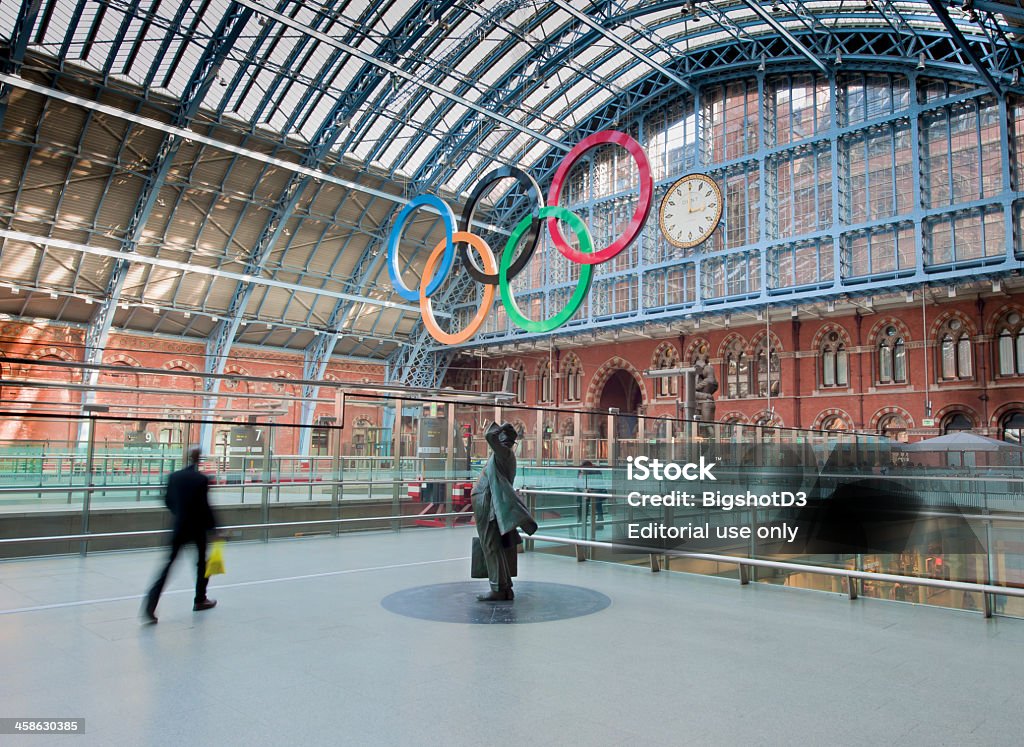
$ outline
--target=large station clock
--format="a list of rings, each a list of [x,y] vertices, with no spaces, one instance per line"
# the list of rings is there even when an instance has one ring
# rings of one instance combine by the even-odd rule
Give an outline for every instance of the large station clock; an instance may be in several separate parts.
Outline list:
[[[668,241],[676,247],[685,248],[696,246],[704,241],[711,235],[718,225],[722,215],[723,201],[721,189],[713,179],[703,174],[689,174],[676,181],[669,189],[661,203],[659,218],[661,231]]]

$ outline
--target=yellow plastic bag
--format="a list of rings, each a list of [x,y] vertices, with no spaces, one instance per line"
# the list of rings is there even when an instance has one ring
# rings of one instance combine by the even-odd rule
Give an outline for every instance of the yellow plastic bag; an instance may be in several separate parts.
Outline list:
[[[216,540],[211,543],[210,550],[207,560],[205,572],[207,579],[213,575],[225,573],[225,569],[223,557],[223,552],[224,540]]]

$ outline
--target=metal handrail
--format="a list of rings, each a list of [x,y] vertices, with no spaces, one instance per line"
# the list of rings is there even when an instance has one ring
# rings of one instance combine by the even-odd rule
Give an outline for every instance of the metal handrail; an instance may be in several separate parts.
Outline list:
[[[381,521],[393,521],[411,519],[463,517],[471,514],[467,511],[424,514],[397,515],[306,520],[283,522],[229,525],[218,527],[218,531],[230,531],[248,529],[266,529],[273,528]],[[0,538],[0,545],[33,542],[56,541],[88,541],[98,539],[108,539],[124,537],[170,534],[174,529],[169,529],[144,530],[47,536],[8,538]]]
[[[282,482],[263,482],[211,483],[210,490],[232,489],[244,486],[248,488],[265,487],[271,488],[308,486],[331,487],[382,485],[392,486],[398,484],[429,482],[455,483],[474,482],[471,478],[429,478],[412,477],[383,480],[317,480]],[[166,489],[166,483],[144,485],[140,484],[120,485],[42,486],[27,485],[18,487],[8,487],[0,488],[0,494],[47,493],[112,492],[134,492]]]
[[[849,578],[849,597],[854,600],[858,597],[853,580],[885,581],[910,585],[925,586],[953,590],[982,593],[984,601],[984,617],[992,617],[992,607],[988,594],[998,594],[1024,598],[1024,587],[1008,587],[985,583],[964,582],[894,574],[816,566],[796,563],[658,548],[628,545],[616,543],[534,534],[529,540],[584,547],[592,547],[637,554],[647,554],[651,556],[652,571],[660,570],[655,558],[659,556],[672,556],[726,563],[737,565],[740,571],[740,584],[749,584],[748,567],[761,567]],[[577,551],[577,560],[582,561],[586,560],[585,556]]]

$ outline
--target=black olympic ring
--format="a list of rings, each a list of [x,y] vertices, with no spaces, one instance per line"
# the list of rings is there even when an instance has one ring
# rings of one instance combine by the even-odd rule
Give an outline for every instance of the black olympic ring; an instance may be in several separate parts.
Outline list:
[[[529,173],[515,166],[501,166],[487,173],[478,183],[463,210],[459,226],[459,231],[472,232],[472,224],[476,207],[486,191],[495,183],[507,178],[514,178],[525,187],[526,195],[536,203],[537,207],[533,212],[531,223],[526,236],[526,248],[515,258],[508,271],[508,280],[513,279],[524,269],[531,258],[539,242],[540,230],[543,221],[539,217],[539,211],[544,205],[539,185]],[[479,283],[490,285],[499,285],[498,273],[488,273],[478,267],[470,255],[465,242],[458,242],[458,249],[461,261],[471,276]]]

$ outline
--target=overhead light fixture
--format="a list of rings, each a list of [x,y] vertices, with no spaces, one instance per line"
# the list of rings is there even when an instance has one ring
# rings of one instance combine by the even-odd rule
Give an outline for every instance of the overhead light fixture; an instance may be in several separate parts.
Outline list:
[[[834,312],[835,310],[835,303],[833,300],[829,300],[826,304],[826,308],[828,312]]]
[[[1020,84],[1020,69],[1015,69],[1011,76],[1011,85],[1016,86]]]
[[[926,65],[925,59],[925,55],[922,51],[919,55],[918,60],[916,67],[917,70],[921,70],[925,69]]]
[[[191,312],[187,311],[186,310],[183,314],[184,318],[188,319],[191,318]]]
[[[798,307],[795,306],[791,308],[791,316],[793,319],[797,319],[799,315],[799,312]]]
[[[914,299],[914,295],[913,291],[910,291],[905,294],[905,302],[909,304],[909,303],[913,303]]]
[[[843,62],[842,58],[841,51],[837,51],[836,53],[835,60],[835,65],[841,65]]]
[[[1002,291],[1001,282],[999,279],[994,279],[992,282],[992,292],[998,293]]]
[[[957,297],[956,296],[956,286],[949,286],[947,289],[947,294],[949,298]]]
[[[55,300],[58,298],[58,294],[55,292],[50,292],[49,295],[51,299]]]
[[[10,288],[12,294],[17,295],[18,295],[20,291],[18,287],[12,285]],[[87,302],[92,302],[90,301],[92,300],[87,298]]]
[[[765,71],[766,67],[766,55],[762,53],[759,64],[757,70],[761,72]]]

